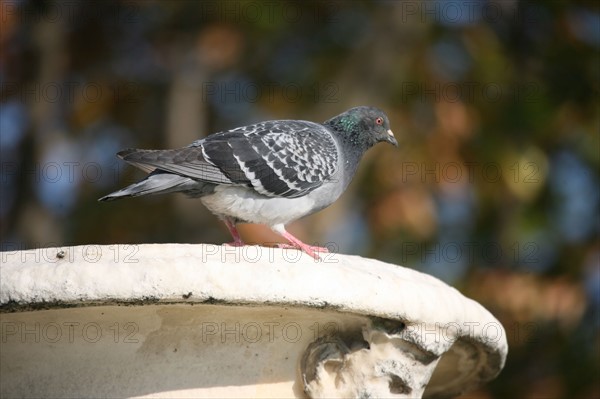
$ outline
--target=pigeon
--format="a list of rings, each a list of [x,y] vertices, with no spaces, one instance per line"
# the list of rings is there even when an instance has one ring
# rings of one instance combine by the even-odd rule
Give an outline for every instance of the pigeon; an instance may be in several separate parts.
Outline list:
[[[318,253],[328,252],[327,248],[308,245],[285,230],[285,225],[329,206],[344,192],[351,181],[365,152],[379,142],[386,142],[398,146],[385,113],[376,107],[359,106],[351,109],[322,123],[299,120],[271,120],[212,134],[183,148],[162,150],[128,149],[118,152],[116,156],[150,174],[145,179],[103,197],[98,201],[109,201],[127,197],[179,192],[200,200],[210,211],[223,220],[234,241],[225,245],[240,246],[244,245],[236,227],[237,223],[254,223],[266,225],[287,240],[290,244],[279,244],[279,248],[294,248],[303,251],[315,259],[320,259]]]

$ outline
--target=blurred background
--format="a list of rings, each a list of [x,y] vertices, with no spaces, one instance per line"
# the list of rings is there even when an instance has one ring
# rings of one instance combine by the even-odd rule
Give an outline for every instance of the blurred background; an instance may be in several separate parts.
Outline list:
[[[308,243],[326,244],[340,252],[375,258],[433,274],[486,306],[506,327],[510,350],[505,369],[496,380],[465,398],[600,398],[600,242],[599,238],[600,86],[600,8],[597,2],[565,1],[282,1],[0,1],[0,127],[1,165],[0,222],[2,251],[62,245],[171,242],[220,244],[230,239],[224,226],[198,202],[176,195],[138,198],[98,204],[99,197],[142,178],[145,174],[117,159],[115,153],[122,148],[177,148],[214,132],[267,119],[300,119],[323,121],[355,105],[376,105],[387,112],[401,148],[379,144],[366,155],[350,189],[331,207],[291,225],[290,230]],[[244,225],[240,231],[247,242],[272,243],[281,240],[264,226]]]

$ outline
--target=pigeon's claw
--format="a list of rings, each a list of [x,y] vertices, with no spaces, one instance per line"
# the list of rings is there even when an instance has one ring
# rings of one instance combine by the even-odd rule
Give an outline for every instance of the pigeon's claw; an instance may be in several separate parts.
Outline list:
[[[305,248],[315,252],[329,253],[329,249],[325,247],[313,246],[304,243],[304,247],[300,247],[292,244],[280,243],[276,247],[283,249],[300,249],[304,250]]]
[[[319,253],[328,253],[329,251],[326,247],[313,246],[306,244],[285,230],[284,226],[277,226],[273,228],[277,233],[281,234],[284,238],[290,242],[290,244],[278,244],[278,247],[284,249],[298,249],[306,253],[310,256],[316,260],[321,260]]]
[[[311,246],[303,243],[300,245],[281,243],[276,246],[282,249],[295,249],[303,251],[316,260],[321,260],[319,253],[328,253],[329,251],[326,247]]]
[[[235,247],[240,247],[245,245],[236,227],[235,222],[233,219],[229,218],[224,218],[224,222],[234,240],[234,241],[225,244],[223,245]]]

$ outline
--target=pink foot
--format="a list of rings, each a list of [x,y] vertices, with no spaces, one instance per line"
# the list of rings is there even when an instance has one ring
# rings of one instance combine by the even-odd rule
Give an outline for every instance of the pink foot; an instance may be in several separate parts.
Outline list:
[[[238,247],[244,246],[245,244],[241,238],[237,229],[234,222],[230,219],[225,217],[224,222],[225,224],[228,229],[234,240],[234,241],[227,243],[223,244],[227,246]]]
[[[278,246],[276,247],[283,249],[302,249],[306,248],[312,250],[310,251],[318,252],[329,253],[329,249],[326,247],[312,246],[304,243],[305,247],[299,247],[292,244],[280,243],[276,245]]]
[[[280,234],[290,242],[290,244],[278,244],[278,248],[291,249],[298,249],[306,253],[310,256],[316,260],[320,260],[318,253],[328,253],[329,251],[327,248],[309,245],[304,243],[300,240],[285,230],[284,226],[276,226],[278,227],[273,229]]]

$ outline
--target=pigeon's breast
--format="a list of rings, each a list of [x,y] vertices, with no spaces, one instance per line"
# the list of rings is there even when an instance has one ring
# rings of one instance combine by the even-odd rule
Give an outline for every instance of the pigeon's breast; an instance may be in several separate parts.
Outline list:
[[[327,207],[339,197],[341,190],[337,190],[337,185],[332,186],[327,183],[304,196],[295,198],[273,197],[267,197],[258,193],[254,190],[239,186],[216,186],[214,193],[200,198],[204,205],[214,214],[228,216],[245,222],[265,224],[271,226],[278,224],[286,224],[293,221]]]

